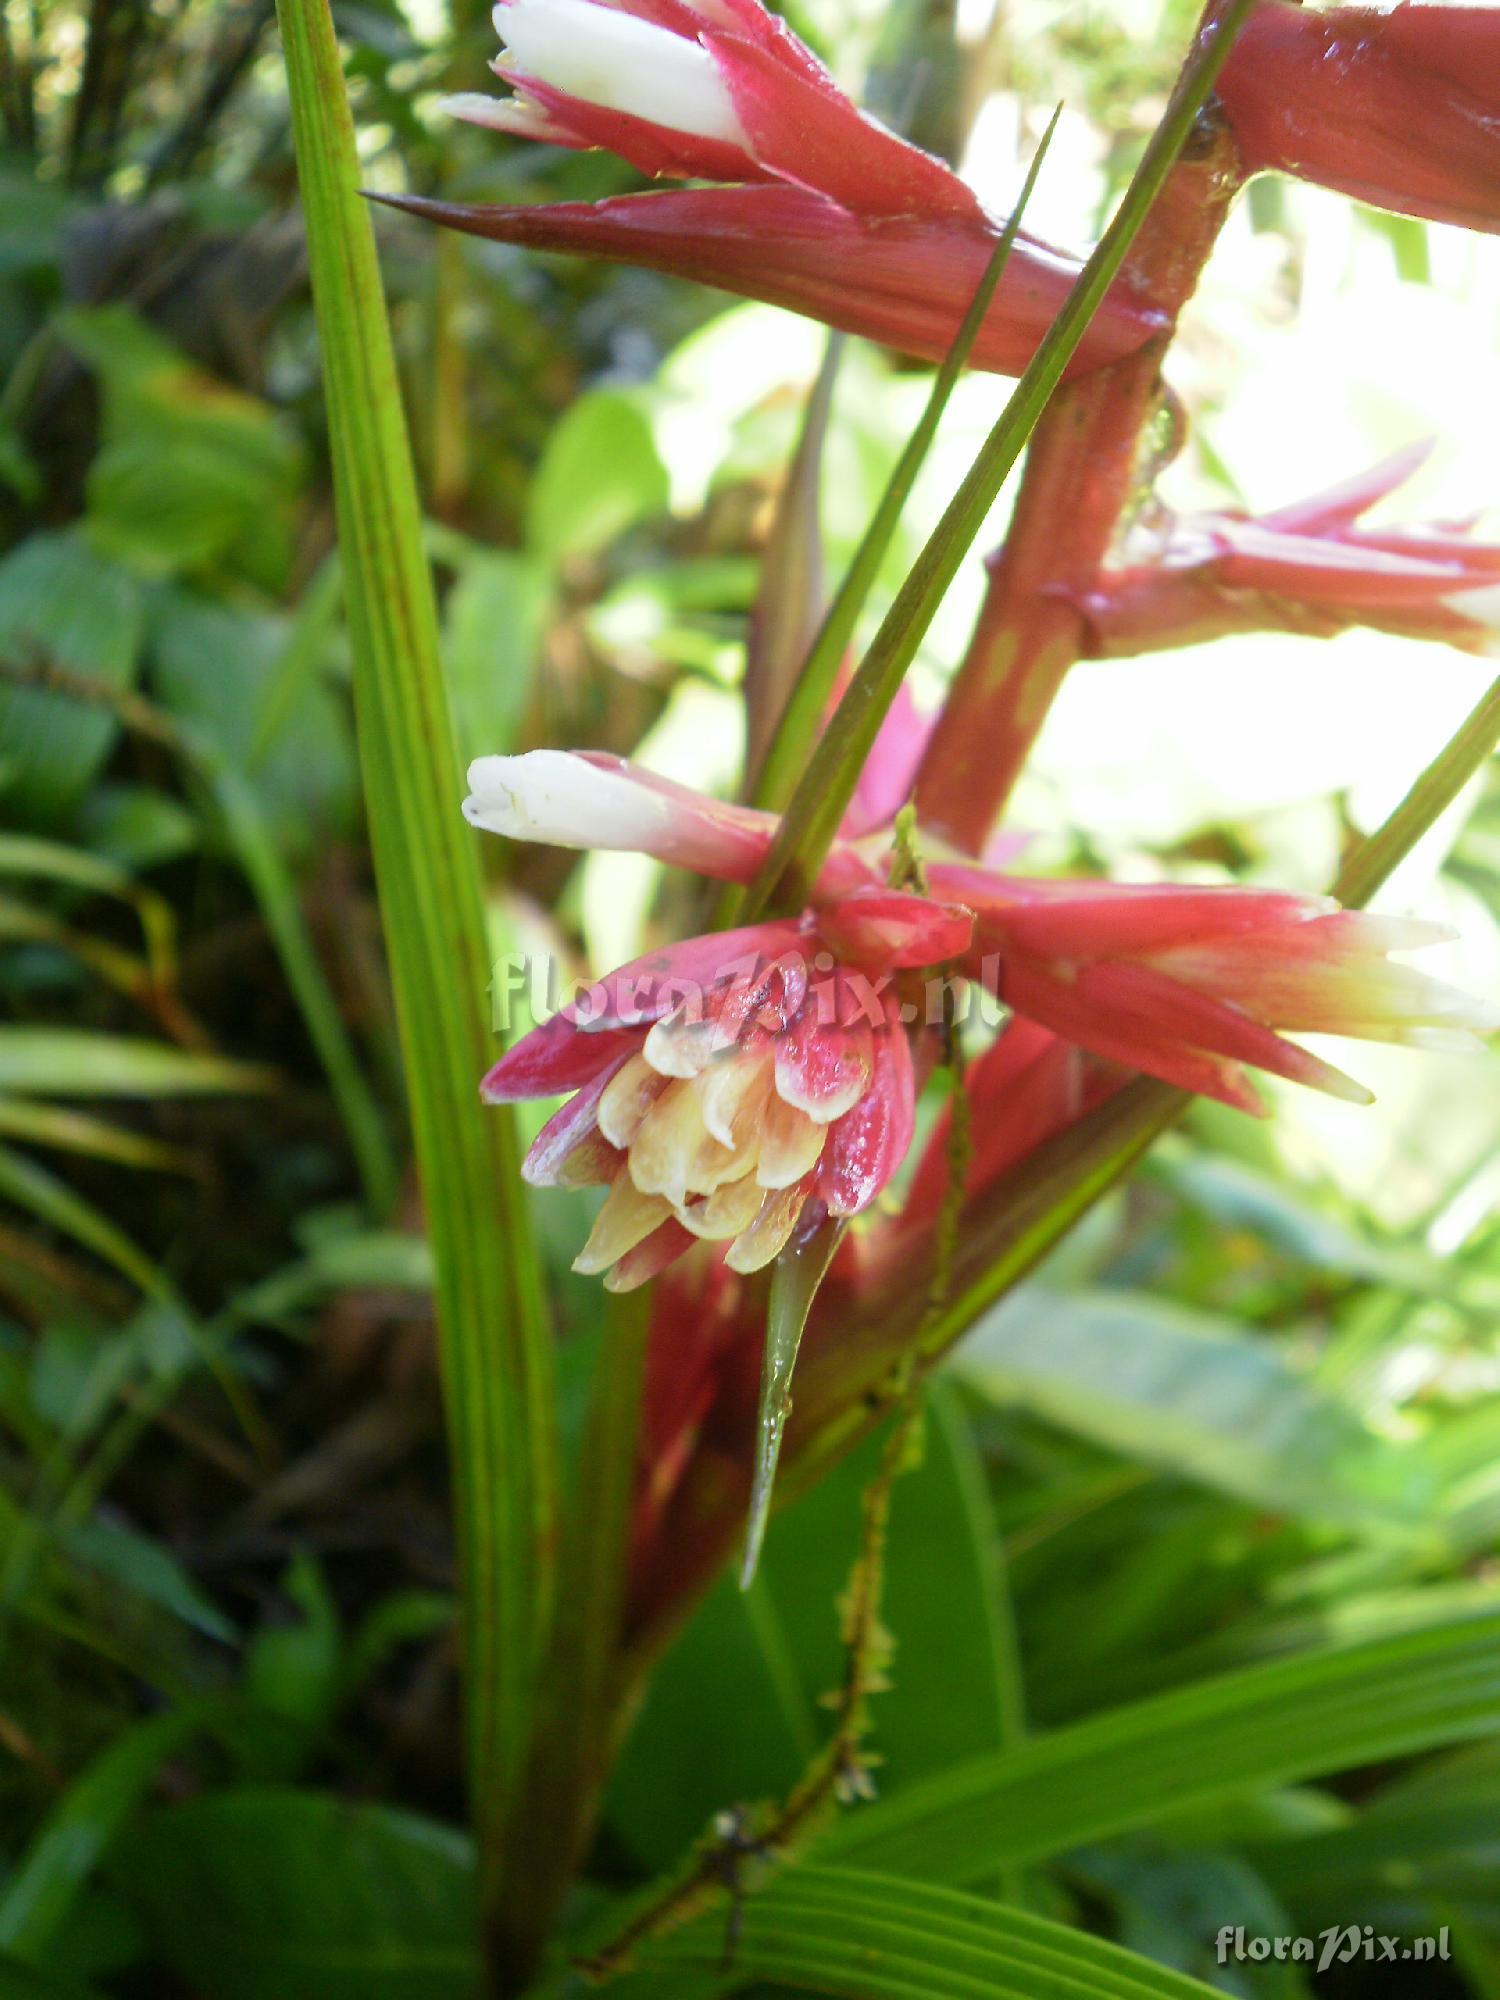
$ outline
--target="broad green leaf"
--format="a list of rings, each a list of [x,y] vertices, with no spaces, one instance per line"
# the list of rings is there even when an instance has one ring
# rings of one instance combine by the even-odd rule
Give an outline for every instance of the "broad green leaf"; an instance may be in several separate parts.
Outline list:
[[[114,1871],[145,1913],[158,1952],[203,2000],[477,2000],[473,1851],[461,1833],[411,1814],[302,1791],[259,1787],[211,1792],[194,1802],[155,1813],[138,1826]]]
[[[127,690],[136,678],[143,630],[142,598],[136,580],[73,533],[36,535],[0,558],[0,648],[7,660],[42,674],[51,666],[86,676],[106,690]],[[85,708],[60,693],[11,685],[0,679],[0,794],[8,812],[30,823],[55,823],[77,803],[109,752],[119,728],[105,706]]]
[[[93,1033],[84,1029],[0,1026],[0,1089],[8,1093],[143,1098],[266,1091],[276,1086],[276,1074],[266,1068],[168,1044]]]
[[[463,1605],[468,1774],[489,1896],[498,1878],[505,1803],[524,1759],[552,1590],[556,1528],[556,1432],[549,1327],[511,1117],[479,1104],[476,1083],[494,1053],[485,1010],[488,959],[475,846],[460,816],[462,786],[437,642],[437,623],[399,386],[368,211],[358,194],[362,176],[334,28],[322,0],[282,0],[280,19],[326,395],[366,810],[408,1085],[414,1142],[434,1263]]]
[[[1034,1284],[1012,1294],[967,1336],[955,1363],[967,1380],[995,1402],[1020,1407],[1132,1459],[1169,1470],[1275,1510],[1355,1522],[1372,1517],[1417,1524],[1433,1495],[1420,1454],[1378,1436],[1355,1411],[1291,1368],[1280,1346],[1219,1319],[1137,1292],[1059,1292]]]
[[[66,1919],[73,1899],[129,1818],[138,1810],[160,1766],[205,1726],[208,1710],[187,1706],[127,1728],[76,1778],[52,1808],[0,1890],[0,1946],[20,1957],[44,1961],[49,1942]]]
[[[1197,1803],[1380,1762],[1437,1745],[1490,1736],[1500,1729],[1500,1613],[1490,1612],[1383,1641],[1307,1655],[1194,1684],[1040,1736],[1001,1756],[973,1760],[841,1822],[821,1851],[868,1866],[957,1883],[978,1881],[1003,1864],[1055,1854],[1107,1835],[1150,1824]]]
[[[527,545],[553,566],[566,557],[594,555],[637,521],[665,510],[668,499],[668,476],[658,456],[649,420],[638,399],[622,389],[596,388],[577,398],[553,429],[529,490]]]
[[[1087,1934],[991,1901],[887,1875],[837,1867],[793,1865],[743,1903],[742,1924],[727,1954],[737,1979],[770,1981],[793,1990],[847,1996],[847,2000],[1124,2000],[1209,2000],[1214,1989]],[[725,1911],[720,1910],[638,1948],[634,1962],[645,1974],[691,1968],[722,1975],[726,1959]],[[643,1990],[634,1982],[626,1982],[621,1993]]]

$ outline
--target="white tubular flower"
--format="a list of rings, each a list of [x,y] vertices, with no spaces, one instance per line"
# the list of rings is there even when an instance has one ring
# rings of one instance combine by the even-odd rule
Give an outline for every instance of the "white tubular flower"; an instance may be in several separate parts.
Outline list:
[[[508,48],[499,73],[511,62],[524,76],[599,108],[626,114],[683,134],[747,148],[746,135],[712,57],[704,47],[650,21],[593,0],[504,0],[494,10],[495,28]]]
[[[464,816],[476,827],[514,839],[578,849],[604,848],[654,853],[671,832],[671,801],[628,777],[565,751],[540,750],[517,756],[491,755],[474,760],[468,770],[469,795],[463,803]]]
[[[470,765],[464,815],[476,827],[514,839],[584,850],[599,849],[637,852],[723,880],[749,881],[767,851],[776,823],[771,815],[709,799],[614,757],[539,749],[520,756],[484,756]]]

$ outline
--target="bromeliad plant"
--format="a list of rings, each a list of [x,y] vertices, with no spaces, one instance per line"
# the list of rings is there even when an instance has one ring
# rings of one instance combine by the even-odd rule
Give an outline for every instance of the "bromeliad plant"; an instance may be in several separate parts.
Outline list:
[[[1438,925],[1358,907],[1493,746],[1500,721],[1493,695],[1380,834],[1350,855],[1332,896],[1017,875],[995,827],[1070,665],[1247,630],[1380,629],[1488,649],[1500,555],[1457,528],[1366,529],[1361,516],[1409,470],[1408,458],[1264,518],[1169,519],[1146,472],[1174,326],[1249,174],[1277,166],[1406,210],[1496,228],[1500,147],[1484,92],[1500,15],[1440,6],[1304,14],[1278,0],[1211,0],[1164,119],[1105,239],[1083,264],[994,221],[949,169],[864,116],[760,0],[508,0],[496,10],[508,96],[454,99],[458,116],[552,146],[609,148],[640,170],[696,185],[549,208],[470,208],[410,197],[398,205],[473,234],[680,272],[944,363],[934,409],[962,363],[1021,376],[1006,411],[837,702],[827,695],[902,488],[875,524],[739,805],[706,799],[605,755],[548,749],[473,765],[466,816],[507,839],[638,851],[735,887],[727,922],[609,973],[487,1068],[478,1105],[481,935],[473,852],[463,853],[412,484],[330,25],[317,0],[283,0],[355,632],[362,746],[436,1262],[464,1567],[472,1785],[492,1974],[503,1991],[535,1978],[645,1670],[742,1537],[753,1561],[773,1487],[799,1489],[895,1407],[904,1414],[873,1488],[844,1618],[849,1667],[829,1745],[783,1808],[734,1825],[626,1920],[613,1913],[592,1942],[593,1971],[614,1974],[726,1892],[748,1852],[769,1864],[792,1855],[836,1801],[868,1789],[861,1740],[881,1668],[878,1550],[919,1374],[1125,1170],[1194,1093],[1257,1112],[1256,1070],[1362,1102],[1362,1086],[1287,1037],[1305,1032],[1448,1046],[1496,1023],[1495,1013],[1392,957],[1443,935]],[[576,1266],[621,1293],[656,1287],[604,1351],[577,1492],[558,1532],[548,1343],[504,1105],[564,1095],[518,1170],[531,1184],[607,1190]],[[973,641],[932,724],[919,724],[901,682],[936,607],[1023,445],[1027,464]],[[886,1992],[869,1966],[835,1976],[827,1960],[800,1966],[817,1990]],[[1004,1022],[981,1050],[958,1015],[983,992]],[[1021,1950],[1004,1914],[974,1903],[991,1950]],[[931,1089],[937,1118],[913,1161],[918,1099]],[[796,1983],[795,1953],[743,1967]],[[1097,1959],[1087,1991],[1123,1991]]]

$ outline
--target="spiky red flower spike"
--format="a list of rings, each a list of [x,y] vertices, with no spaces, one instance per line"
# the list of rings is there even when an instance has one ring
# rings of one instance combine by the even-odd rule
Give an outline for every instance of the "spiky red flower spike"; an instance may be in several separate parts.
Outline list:
[[[1123,657],[1250,631],[1288,631],[1324,637],[1358,627],[1447,643],[1468,652],[1493,653],[1500,630],[1500,547],[1476,541],[1459,526],[1363,527],[1360,518],[1415,471],[1431,447],[1420,444],[1334,489],[1255,520],[1231,512],[1172,520],[1164,531],[1159,514],[1126,541],[1123,562],[1100,573],[1093,587],[1072,600],[1086,621],[1086,656]]]
[[[606,147],[649,175],[711,180],[713,187],[536,207],[482,207],[405,197],[392,204],[468,233],[524,245],[645,265],[783,306],[934,362],[946,357],[1002,233],[971,192],[943,163],[892,134],[855,107],[805,45],[755,0],[502,0],[494,22],[509,51],[494,67],[514,93],[503,100],[471,94],[447,100],[455,114],[494,129],[573,148]],[[974,367],[1019,374],[1065,299],[1079,268],[1076,260],[1021,232],[971,354]],[[1078,373],[1134,350],[1167,323],[1149,302],[1118,283],[1096,313],[1072,366]]]

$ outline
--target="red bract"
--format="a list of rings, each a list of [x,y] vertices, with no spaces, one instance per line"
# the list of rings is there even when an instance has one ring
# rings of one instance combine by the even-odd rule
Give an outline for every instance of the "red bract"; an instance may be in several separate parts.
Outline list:
[[[697,1234],[733,1240],[730,1262],[747,1271],[776,1255],[809,1200],[845,1216],[867,1208],[899,1164],[910,1138],[912,1078],[904,1026],[940,1021],[943,1011],[891,986],[895,973],[956,963],[1020,1016],[1098,1058],[1254,1112],[1263,1108],[1245,1070],[1260,1069],[1363,1103],[1369,1092],[1283,1035],[1301,1032],[1462,1047],[1500,1015],[1388,956],[1447,936],[1431,923],[1343,911],[1332,900],[1250,888],[1028,879],[979,863],[930,860],[925,897],[882,889],[888,832],[836,843],[803,917],[690,940],[622,969],[515,1047],[485,1082],[495,1098],[579,1091],[544,1131],[527,1165],[531,1179],[614,1184],[585,1262],[598,1270],[623,1259],[613,1282],[638,1283]],[[636,848],[741,881],[774,838],[775,816],[716,804],[617,761],[543,752],[476,762],[465,810],[473,823],[514,836],[576,846]]]
[[[934,864],[928,874],[935,891],[963,897],[977,913],[971,968],[1010,1007],[1098,1056],[1248,1111],[1264,1108],[1244,1070],[1255,1068],[1364,1104],[1371,1093],[1331,1065],[1282,1037],[1288,1031],[1431,1046],[1473,1047],[1473,1031],[1494,1028],[1500,1015],[1461,992],[1387,957],[1393,951],[1418,948],[1450,936],[1441,925],[1343,910],[1333,900],[1246,888],[1024,880],[965,866]]]
[[[999,240],[1000,229],[947,166],[862,115],[803,44],[756,0],[632,0],[617,6],[589,0],[511,0],[494,14],[511,52],[495,67],[516,93],[504,101],[469,95],[448,102],[472,122],[570,147],[608,147],[645,173],[733,184],[546,207],[484,207],[404,197],[396,205],[448,226],[499,240],[647,265],[780,305],[933,361],[946,355]],[[1078,262],[1022,232],[970,357],[977,367],[1019,374],[1078,274]],[[1168,324],[1164,315],[1118,284],[1096,313],[1073,365],[1081,371],[1133,351]]]
[[[757,1271],[780,1252],[805,1214],[849,1217],[868,1208],[889,1181],[910,1146],[915,1101],[911,1056],[890,974],[958,957],[969,945],[972,922],[963,909],[879,890],[853,893],[795,924],[774,922],[691,940],[623,967],[520,1042],[484,1079],[482,1092],[491,1102],[577,1091],[539,1134],[522,1170],[535,1185],[608,1185],[610,1191],[576,1267],[623,1291],[646,1281],[699,1237],[728,1244],[727,1262],[738,1273]]]
[[[1306,8],[1268,0],[1251,15],[1219,78],[1218,91],[1249,169],[1278,169],[1398,212],[1492,232],[1500,228],[1500,8],[1401,4],[1387,11],[1361,7]]]
[[[1396,488],[1426,456],[1428,445],[1395,456],[1339,488],[1255,520],[1229,513],[1175,519],[1164,532],[1158,522],[1138,539],[1150,544],[1149,558],[1103,572],[1092,589],[1075,600],[1086,621],[1085,655],[1119,657],[1190,644],[1241,631],[1282,630],[1327,637],[1358,626],[1447,643],[1472,652],[1493,652],[1500,618],[1500,547],[1476,542],[1459,528],[1432,526],[1364,528],[1358,524],[1369,508]]]

